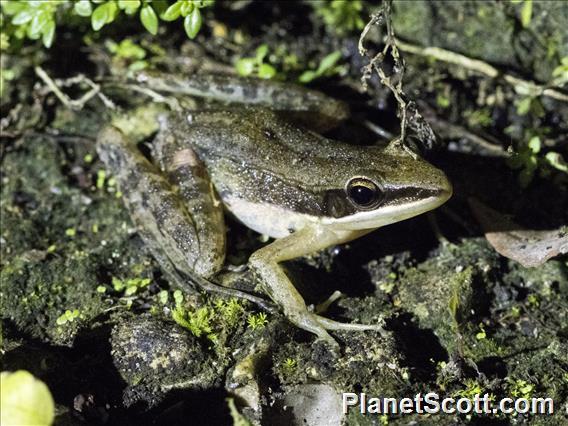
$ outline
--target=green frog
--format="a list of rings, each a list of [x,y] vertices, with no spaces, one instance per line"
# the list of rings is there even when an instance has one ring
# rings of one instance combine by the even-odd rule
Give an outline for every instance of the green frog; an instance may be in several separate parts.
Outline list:
[[[98,136],[97,149],[100,157],[116,178],[132,220],[153,255],[167,272],[195,277],[207,288],[224,265],[226,239],[224,211],[228,212],[253,231],[273,237],[274,241],[253,253],[248,262],[272,300],[293,324],[336,346],[330,330],[379,330],[381,326],[337,322],[311,312],[281,266],[282,262],[356,239],[380,227],[412,217],[440,206],[451,196],[452,188],[444,173],[427,162],[412,155],[394,141],[385,147],[352,145],[325,138],[314,130],[324,131],[333,127],[348,116],[348,109],[344,103],[316,91],[284,83],[223,76],[165,77],[141,75],[136,82],[157,92],[213,98],[231,104],[207,110],[180,110],[160,118],[160,129],[153,143],[153,162],[149,161],[123,133],[111,126],[104,128]]]

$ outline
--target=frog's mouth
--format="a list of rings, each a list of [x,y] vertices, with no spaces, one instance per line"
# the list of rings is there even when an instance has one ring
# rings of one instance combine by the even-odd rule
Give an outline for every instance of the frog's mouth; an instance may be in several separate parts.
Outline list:
[[[366,211],[360,211],[350,215],[335,219],[331,218],[326,218],[322,220],[323,223],[331,225],[338,229],[355,230],[374,229],[404,220],[421,214],[436,208],[445,203],[452,196],[452,187],[448,181],[446,186],[434,189],[428,188],[408,188],[401,192],[397,192],[396,197],[389,198],[388,196],[383,203],[374,210]]]

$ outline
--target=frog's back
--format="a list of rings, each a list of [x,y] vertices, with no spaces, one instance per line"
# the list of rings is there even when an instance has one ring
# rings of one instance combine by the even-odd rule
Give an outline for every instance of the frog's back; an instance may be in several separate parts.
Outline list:
[[[327,190],[335,186],[333,173],[329,174],[328,165],[335,158],[347,156],[338,145],[312,132],[289,123],[272,111],[253,108],[244,108],[240,111],[200,111],[176,118],[173,130],[178,141],[182,141],[181,146],[190,147],[205,164],[215,188],[229,211],[251,228],[274,237],[282,237],[302,227],[306,222],[325,214]],[[172,144],[163,144],[162,150],[172,149]],[[174,153],[168,153],[165,158],[174,158]]]

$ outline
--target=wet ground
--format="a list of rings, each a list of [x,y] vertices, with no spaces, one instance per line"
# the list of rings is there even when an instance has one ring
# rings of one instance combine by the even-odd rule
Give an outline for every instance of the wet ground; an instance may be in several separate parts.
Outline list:
[[[564,407],[568,402],[568,265],[566,255],[557,256],[537,266],[527,267],[496,252],[471,204],[479,201],[518,224],[518,229],[555,230],[565,236],[568,219],[567,174],[541,164],[527,183],[506,159],[510,144],[521,152],[523,143],[538,134],[542,142],[542,154],[554,151],[567,156],[568,103],[545,96],[535,97],[526,113],[519,113],[520,94],[509,82],[403,51],[407,66],[404,89],[438,134],[440,145],[422,154],[447,173],[454,187],[454,197],[437,211],[380,229],[354,242],[285,264],[289,274],[309,303],[319,304],[337,289],[345,295],[329,306],[326,315],[337,320],[370,323],[385,320],[385,332],[334,332],[342,348],[337,354],[275,313],[261,318],[262,310],[248,302],[233,301],[202,293],[178,292],[144,246],[124,209],[117,186],[98,158],[93,145],[97,130],[111,115],[100,101],[92,101],[80,111],[69,111],[51,95],[30,84],[37,79],[24,58],[10,57],[11,65],[26,70],[2,107],[3,131],[1,149],[1,215],[2,370],[26,369],[47,383],[59,410],[56,424],[186,424],[188,417],[196,424],[236,424],[240,415],[226,402],[229,397],[250,421],[266,424],[321,424],[322,413],[337,424],[409,424],[562,424],[568,421]],[[487,61],[505,72],[538,82],[546,82],[557,57],[568,56],[560,28],[568,27],[568,11],[557,2],[535,3],[530,29],[522,28],[513,5],[466,2],[437,6],[422,2],[395,2],[393,19],[396,36],[413,45],[434,45]],[[312,86],[349,102],[355,117],[330,135],[344,140],[356,130],[366,142],[369,135],[362,124],[366,119],[396,134],[395,98],[372,79],[370,93],[360,93],[358,80],[364,60],[355,52],[359,31],[342,36],[316,25],[307,5],[297,3],[289,14],[283,3],[254,4],[235,11],[219,6],[209,26],[197,40],[205,58],[216,64],[251,55],[260,43],[284,47],[304,62],[339,48],[349,68],[344,74],[314,82]],[[353,411],[344,419],[337,404],[342,392],[364,392],[375,396],[404,397],[431,391],[457,397],[489,392],[494,397],[552,397],[555,402],[555,416],[364,416]],[[77,50],[62,60],[54,51],[43,66],[55,78],[65,78],[85,70],[81,60],[99,64],[105,70],[127,65],[98,59],[102,44],[86,54]],[[228,264],[241,265],[265,240],[229,218]],[[197,45],[179,39],[187,59],[168,66],[176,70],[190,66]],[[254,292],[256,282],[247,270],[236,273],[236,286]],[[109,92],[125,111],[148,101],[141,97],[127,101]],[[250,32],[246,41],[234,48],[236,24]],[[171,315],[181,305],[190,325],[184,328]],[[160,58],[175,57],[174,37]],[[266,24],[259,26],[254,16],[267,16]],[[222,24],[226,35],[211,35]],[[556,42],[554,55],[545,55]]]

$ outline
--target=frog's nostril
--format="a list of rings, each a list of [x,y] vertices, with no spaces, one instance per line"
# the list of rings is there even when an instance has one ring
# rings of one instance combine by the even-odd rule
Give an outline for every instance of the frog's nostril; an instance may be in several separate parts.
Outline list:
[[[439,197],[444,199],[444,201],[448,199],[452,196],[453,190],[452,184],[451,183],[443,172],[440,172],[441,174],[437,187],[438,189]]]

